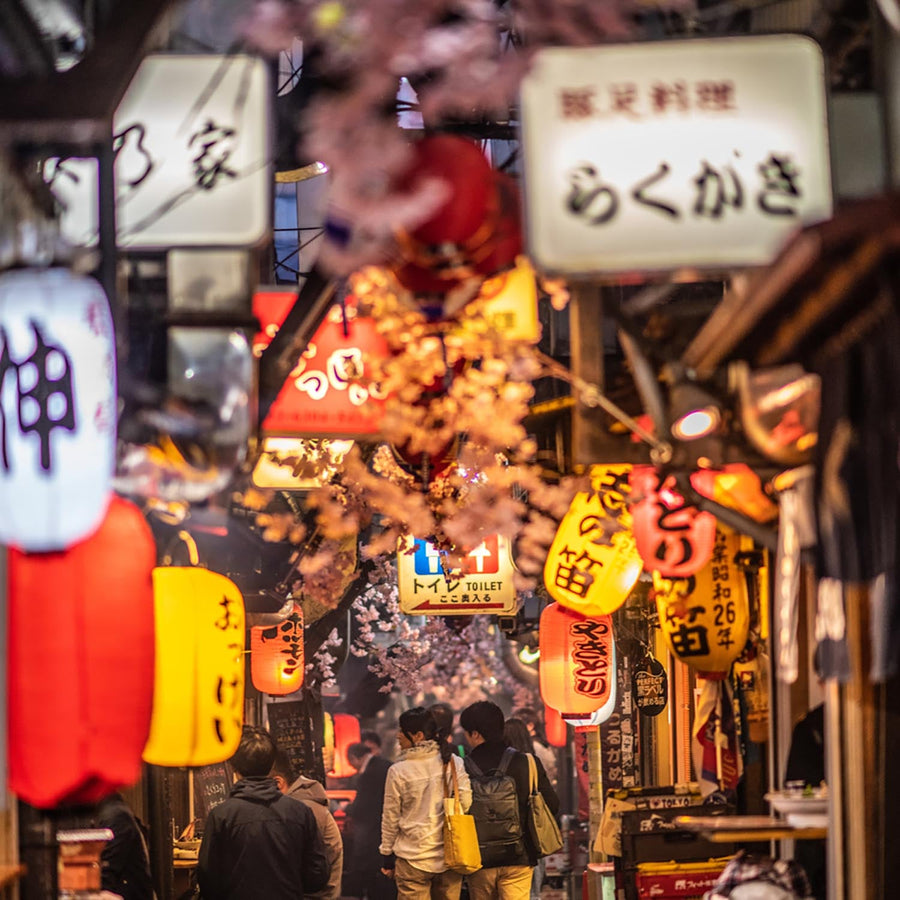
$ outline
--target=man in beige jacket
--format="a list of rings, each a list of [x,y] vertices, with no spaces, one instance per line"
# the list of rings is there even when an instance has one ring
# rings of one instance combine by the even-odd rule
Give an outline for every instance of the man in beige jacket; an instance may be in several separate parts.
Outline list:
[[[327,793],[320,783],[302,775],[296,776],[290,761],[284,751],[278,749],[271,773],[282,793],[307,805],[313,813],[325,847],[325,853],[330,872],[327,886],[321,891],[303,895],[311,900],[336,900],[340,896],[343,865],[343,844],[341,834],[333,816],[329,809]]]

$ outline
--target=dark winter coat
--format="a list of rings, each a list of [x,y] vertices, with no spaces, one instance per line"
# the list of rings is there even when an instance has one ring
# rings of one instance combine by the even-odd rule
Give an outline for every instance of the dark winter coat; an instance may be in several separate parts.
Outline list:
[[[535,866],[539,858],[527,827],[528,803],[530,792],[529,766],[526,753],[516,752],[508,767],[507,772],[515,781],[519,807],[519,816],[524,835],[526,853],[518,860],[512,861],[507,865]],[[475,763],[482,772],[486,774],[491,770],[498,768],[507,745],[502,741],[483,743],[469,751],[467,758]],[[540,759],[535,757],[538,777],[538,789],[554,816],[558,815],[559,799],[548,778]]]
[[[97,826],[112,830],[114,837],[104,845],[101,855],[101,888],[119,895],[126,900],[153,900],[153,890],[146,839],[141,827],[121,794],[115,792],[100,803],[98,810]]]
[[[206,821],[198,862],[198,880],[203,900],[302,900],[305,894],[321,891],[329,881],[329,868],[324,848],[313,813],[305,804],[281,794],[273,777],[245,777],[233,787],[227,800],[212,809]]]

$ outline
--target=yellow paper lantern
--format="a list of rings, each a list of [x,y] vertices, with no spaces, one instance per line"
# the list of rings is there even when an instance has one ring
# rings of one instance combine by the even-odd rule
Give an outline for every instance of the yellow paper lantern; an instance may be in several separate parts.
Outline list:
[[[632,518],[627,506],[631,465],[610,465],[591,467],[591,491],[577,494],[560,525],[547,557],[544,570],[544,579],[548,594],[561,605],[587,616],[607,615],[623,604],[644,567],[632,534]]]
[[[251,627],[251,681],[257,690],[274,695],[283,695],[295,692],[302,686],[304,673],[304,624],[302,606],[295,602],[291,614],[281,623],[268,627]]]
[[[224,576],[199,567],[156,567],[153,572],[156,631],[156,666],[154,699],[150,735],[142,757],[147,763],[164,766],[201,766],[222,762],[230,758],[238,747],[243,726],[245,622],[243,598],[237,586]]]
[[[745,574],[735,562],[735,558],[742,548],[741,535],[718,527],[711,559],[696,575],[686,579],[667,579],[654,572],[653,577],[660,627],[672,654],[689,666],[709,676],[726,674],[745,647],[749,626],[749,602]]]

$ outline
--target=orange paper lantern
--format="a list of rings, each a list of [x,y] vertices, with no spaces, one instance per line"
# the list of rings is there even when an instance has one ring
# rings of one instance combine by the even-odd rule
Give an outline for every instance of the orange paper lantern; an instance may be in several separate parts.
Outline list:
[[[545,704],[544,713],[545,732],[549,745],[558,748],[565,747],[568,740],[567,727],[559,712],[555,709]]]
[[[295,602],[291,613],[282,623],[269,627],[252,627],[251,632],[251,681],[257,690],[274,695],[283,695],[295,692],[302,686],[304,673],[304,626],[302,606]]]
[[[356,717],[348,714],[333,714],[334,745],[334,768],[328,774],[336,778],[348,778],[357,771],[351,766],[347,757],[347,749],[354,743],[360,742],[360,725]]]
[[[28,554],[10,548],[8,559],[8,750],[10,791],[38,808],[95,802],[120,787],[134,783],[140,776],[142,751],[149,732],[154,682],[154,623],[152,571],[157,556],[153,536],[138,507],[114,495],[99,529],[89,538],[58,553]]]
[[[540,649],[540,693],[545,704],[559,711],[563,719],[588,717],[606,703],[610,696],[615,676],[613,657],[614,653],[612,619],[608,615],[589,618],[570,611],[557,604],[549,604],[541,614],[539,635]]]

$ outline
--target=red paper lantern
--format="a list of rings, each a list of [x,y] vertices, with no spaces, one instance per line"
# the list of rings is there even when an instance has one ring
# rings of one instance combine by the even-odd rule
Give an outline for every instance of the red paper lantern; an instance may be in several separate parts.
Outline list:
[[[446,186],[448,196],[428,219],[410,232],[401,232],[397,236],[403,262],[394,270],[399,282],[415,293],[445,294],[467,279],[492,274],[513,263],[522,248],[518,196],[514,182],[508,176],[494,172],[477,143],[461,137],[443,134],[422,139],[414,146],[414,160],[404,180],[407,186],[415,190],[431,179]]]
[[[8,560],[9,645],[8,654],[8,729],[9,789],[37,808],[93,803],[122,786],[134,783],[140,777],[142,752],[149,732],[154,685],[154,617],[152,571],[157,556],[153,537],[138,507],[114,495],[101,526],[91,537],[60,553],[30,554],[10,549]]]
[[[613,660],[614,652],[612,618],[608,615],[587,618],[554,603],[546,607],[541,615],[539,633],[540,659],[539,670],[541,695],[545,704],[559,711],[563,718],[586,718],[605,705],[610,696],[615,675]]]
[[[302,606],[295,602],[291,614],[282,622],[271,627],[251,627],[251,680],[257,690],[274,695],[283,695],[295,692],[302,686],[304,673],[304,624]]]
[[[565,747],[568,741],[567,726],[557,710],[545,704],[544,713],[545,732],[549,745],[558,748]]]
[[[354,716],[347,714],[333,714],[333,723],[335,747],[334,752],[334,767],[328,774],[336,778],[346,778],[356,773],[356,769],[351,766],[347,757],[347,751],[350,745],[360,742],[360,727],[358,719]]]
[[[712,513],[701,511],[685,501],[676,488],[674,476],[669,476],[661,483],[656,470],[649,466],[635,466],[630,475],[632,498],[637,500],[632,507],[633,526],[637,547],[646,569],[671,578],[685,578],[698,572],[710,559],[715,541],[716,519]],[[707,496],[713,496],[715,472],[705,470],[692,474],[691,481],[695,489]]]

